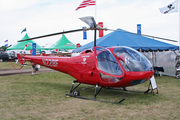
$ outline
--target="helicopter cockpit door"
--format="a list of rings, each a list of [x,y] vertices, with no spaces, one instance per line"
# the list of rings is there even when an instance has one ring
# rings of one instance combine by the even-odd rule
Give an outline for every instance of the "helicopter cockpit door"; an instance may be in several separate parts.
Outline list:
[[[121,67],[113,54],[107,49],[102,47],[98,47],[98,46],[93,49],[95,49],[96,61],[96,65],[99,71],[102,81],[110,83],[115,83],[121,80],[122,77],[123,79],[124,73]]]

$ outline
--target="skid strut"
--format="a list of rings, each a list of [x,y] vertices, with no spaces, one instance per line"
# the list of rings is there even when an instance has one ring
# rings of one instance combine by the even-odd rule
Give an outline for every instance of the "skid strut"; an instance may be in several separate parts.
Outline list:
[[[76,82],[79,82],[76,80],[74,81],[73,81],[70,91],[69,95],[70,94],[82,83],[79,83],[74,89],[73,87]]]
[[[99,84],[100,83],[98,83],[95,88],[94,96],[93,100],[96,100],[96,96],[99,94],[102,89],[102,87],[100,88],[98,92],[97,91]]]
[[[96,97],[101,91],[103,87],[101,87],[98,91],[99,83],[96,84],[94,93],[94,97],[92,98],[91,98],[80,96],[80,94],[79,90],[77,90],[75,89],[79,87],[81,83],[79,83],[76,79],[74,82],[73,80],[72,86],[71,86],[69,94],[66,94],[66,96],[74,97],[84,99],[98,101],[106,102],[111,103],[120,103],[126,99],[122,99],[118,102],[113,102],[101,100],[97,100]],[[93,87],[88,87],[90,88],[85,88],[81,90],[85,90]],[[75,83],[78,83],[75,87],[74,86]]]

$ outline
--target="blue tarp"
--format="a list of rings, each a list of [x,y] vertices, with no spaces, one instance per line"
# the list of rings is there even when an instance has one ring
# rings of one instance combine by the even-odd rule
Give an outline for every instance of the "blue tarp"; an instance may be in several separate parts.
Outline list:
[[[158,51],[167,50],[179,50],[179,47],[175,45],[170,44],[163,42],[150,38],[135,34],[131,34],[127,32],[124,32],[114,31],[110,33],[101,38],[97,39],[96,44],[96,46],[101,46],[105,47],[114,46],[126,46],[131,47],[137,50],[143,49],[141,50],[145,51],[155,51],[160,50]],[[91,42],[81,47],[73,50],[73,52],[82,52],[84,50],[88,49],[92,49],[94,45],[94,41]],[[124,31],[123,29],[122,31]]]

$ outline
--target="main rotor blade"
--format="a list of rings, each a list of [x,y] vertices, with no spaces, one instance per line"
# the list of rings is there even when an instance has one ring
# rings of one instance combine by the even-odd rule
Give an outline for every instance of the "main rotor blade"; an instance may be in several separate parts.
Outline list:
[[[165,38],[158,37],[149,35],[141,34],[134,33],[126,31],[120,30],[106,29],[104,30],[117,31],[127,33],[132,34],[144,36],[149,37],[155,38],[168,41],[174,42],[178,42],[178,41]]]
[[[78,18],[81,20],[87,24],[88,24],[90,28],[96,28],[96,23],[94,17],[90,16],[86,17]]]
[[[18,42],[21,42],[30,40],[42,38],[51,36],[63,34],[68,33],[81,31],[86,30],[90,30],[88,29],[75,29],[77,30],[72,30],[60,32],[46,35],[44,35],[36,37],[23,40],[19,40]]]

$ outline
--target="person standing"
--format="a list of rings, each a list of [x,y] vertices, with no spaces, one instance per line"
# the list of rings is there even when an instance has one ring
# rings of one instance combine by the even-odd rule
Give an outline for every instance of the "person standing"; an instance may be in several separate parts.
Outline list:
[[[36,70],[37,64],[33,62],[31,62],[32,70],[32,75],[34,75],[35,74],[36,76]]]

